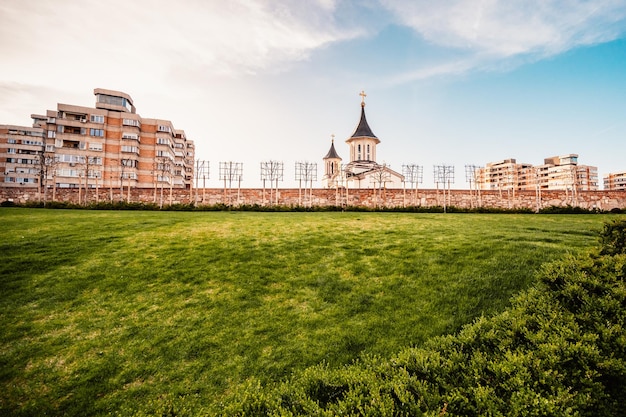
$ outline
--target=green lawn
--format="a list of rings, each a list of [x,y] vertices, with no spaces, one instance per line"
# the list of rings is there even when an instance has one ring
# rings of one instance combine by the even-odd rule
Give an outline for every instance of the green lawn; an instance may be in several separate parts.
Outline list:
[[[596,245],[602,224],[616,215],[560,215],[353,213],[296,213],[81,211],[4,208],[0,210],[0,291],[0,415],[102,415],[184,396],[198,409],[215,401],[252,375],[265,381],[281,380],[294,370],[324,361],[335,367],[366,353],[389,356],[405,346],[418,345],[431,336],[455,331],[478,316],[499,311],[508,305],[509,297],[532,282],[534,273],[543,262]]]

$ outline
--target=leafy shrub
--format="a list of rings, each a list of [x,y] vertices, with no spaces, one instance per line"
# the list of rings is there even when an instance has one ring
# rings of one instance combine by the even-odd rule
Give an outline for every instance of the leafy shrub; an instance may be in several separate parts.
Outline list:
[[[405,349],[390,359],[362,358],[351,365],[336,370],[323,365],[309,368],[278,385],[262,387],[258,382],[250,381],[221,403],[216,415],[234,415],[399,416],[478,416],[619,416],[626,401],[626,258],[624,252],[625,221],[607,224],[602,234],[602,254],[571,257],[543,266],[536,286],[514,297],[510,309],[491,318],[481,317],[455,335],[435,338],[418,348]]]
[[[568,206],[551,206],[543,208],[538,213],[545,214],[591,214],[603,212],[601,210],[595,209],[589,209],[577,206],[566,205]]]
[[[603,230],[600,235],[601,250],[601,254],[606,255],[613,255],[626,253],[626,220],[616,220],[609,223],[605,223]]]

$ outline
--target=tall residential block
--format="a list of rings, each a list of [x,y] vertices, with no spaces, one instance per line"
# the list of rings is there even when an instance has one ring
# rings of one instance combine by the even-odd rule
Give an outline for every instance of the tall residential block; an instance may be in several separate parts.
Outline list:
[[[598,176],[597,167],[578,164],[578,154],[573,154],[544,158],[544,164],[535,166],[524,163],[517,163],[515,159],[510,159],[489,163],[483,168],[478,169],[476,173],[476,184],[478,188],[488,190],[562,190],[589,191],[598,189]]]
[[[626,171],[620,171],[622,172],[617,172],[606,174],[603,178],[604,190],[622,190],[626,191]]]
[[[0,186],[8,187],[33,186],[37,186],[41,181],[42,168],[41,163],[43,161],[40,157],[44,144],[44,130],[40,128],[6,125],[0,125],[0,174],[1,182]]]
[[[3,186],[19,186],[26,183],[37,184],[49,188],[78,188],[157,187],[190,188],[193,178],[194,142],[187,139],[183,130],[175,129],[170,120],[143,118],[137,113],[131,97],[123,92],[96,88],[94,92],[96,99],[95,108],[58,103],[56,110],[48,110],[45,115],[32,114],[33,128],[9,126],[0,127],[0,171],[4,173]]]

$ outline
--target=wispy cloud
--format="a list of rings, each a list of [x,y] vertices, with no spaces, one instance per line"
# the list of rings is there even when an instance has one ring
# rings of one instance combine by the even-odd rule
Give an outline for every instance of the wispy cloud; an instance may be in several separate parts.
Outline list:
[[[458,72],[462,66],[467,70],[501,65],[503,61],[523,57],[527,60],[535,60],[558,54],[576,47],[595,44],[613,40],[626,33],[626,2],[622,0],[599,0],[595,1],[579,0],[458,0],[439,2],[420,0],[409,2],[398,0],[381,0],[381,4],[390,11],[398,23],[409,27],[431,44],[455,50],[472,57],[446,64],[437,63],[430,68],[414,71],[415,78],[421,78],[425,74],[436,75]],[[410,78],[410,74],[405,74],[404,79]]]
[[[176,3],[160,0],[138,0],[134,1],[112,0],[105,2],[89,0],[69,0],[32,7],[26,2],[7,0],[0,8],[3,25],[0,29],[0,50],[31,62],[45,58],[53,59],[55,54],[62,54],[75,65],[91,60],[92,71],[99,70],[93,59],[110,72],[110,66],[135,65],[139,59],[150,57],[151,74],[172,66],[196,66],[211,74],[235,74],[278,69],[291,62],[307,59],[311,52],[330,43],[359,36],[360,30],[356,28],[345,28],[334,24],[335,0],[323,0],[298,2],[276,0],[182,1]]]

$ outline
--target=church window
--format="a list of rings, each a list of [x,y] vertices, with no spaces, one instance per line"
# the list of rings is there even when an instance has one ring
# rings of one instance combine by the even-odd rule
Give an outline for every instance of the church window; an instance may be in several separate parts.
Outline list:
[[[358,152],[357,156],[357,160],[361,160],[361,146],[359,143],[357,146],[357,152]]]
[[[370,146],[371,145],[367,144],[367,160],[371,160],[370,153]]]

